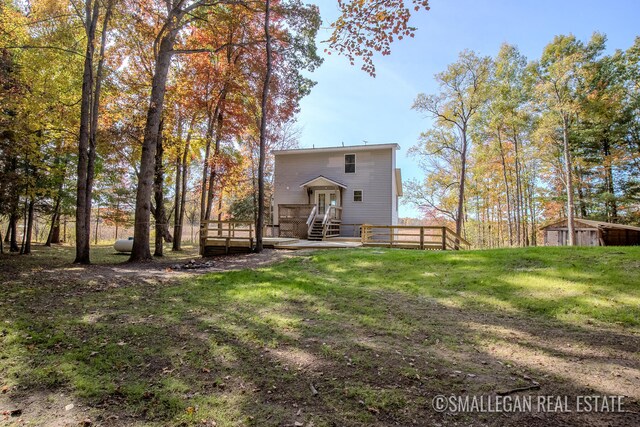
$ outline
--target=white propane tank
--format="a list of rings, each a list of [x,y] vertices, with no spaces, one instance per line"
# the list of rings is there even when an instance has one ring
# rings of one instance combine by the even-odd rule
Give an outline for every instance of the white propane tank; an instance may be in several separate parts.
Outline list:
[[[130,239],[120,239],[115,242],[113,246],[116,251],[121,252],[131,252],[133,247],[133,238],[128,238]]]

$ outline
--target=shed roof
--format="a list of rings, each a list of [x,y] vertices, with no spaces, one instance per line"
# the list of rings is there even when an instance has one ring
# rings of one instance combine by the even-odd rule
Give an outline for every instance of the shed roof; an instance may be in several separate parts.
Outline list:
[[[640,227],[599,221],[584,219],[580,218],[576,218],[574,221],[590,227],[596,228],[615,229],[626,229],[631,230],[640,231]],[[559,223],[567,220],[567,218],[559,218],[561,219],[554,220],[540,227],[542,229],[555,225]]]

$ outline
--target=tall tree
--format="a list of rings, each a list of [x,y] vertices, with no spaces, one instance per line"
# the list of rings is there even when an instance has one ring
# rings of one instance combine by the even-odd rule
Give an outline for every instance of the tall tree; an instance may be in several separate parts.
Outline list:
[[[487,100],[487,84],[490,74],[490,57],[479,57],[473,52],[465,51],[460,54],[458,61],[448,66],[446,72],[438,73],[435,77],[441,89],[440,93],[436,95],[419,94],[415,100],[412,108],[429,114],[436,120],[436,126],[451,127],[457,132],[460,143],[459,153],[460,157],[457,208],[455,213],[456,233],[461,234],[463,230],[465,190],[467,167],[467,159],[470,146],[469,131],[470,121]]]
[[[86,38],[86,44],[81,98],[80,125],[78,147],[76,218],[76,255],[74,263],[85,264],[90,264],[90,227],[92,194],[95,171],[96,145],[101,86],[103,76],[104,58],[106,43],[107,31],[113,7],[113,0],[108,0],[102,23],[102,31],[97,69],[94,71],[96,35],[101,10],[99,0],[85,0],[83,22]]]
[[[556,36],[552,42],[545,47],[541,60],[533,65],[533,69],[537,78],[536,92],[537,100],[544,109],[557,117],[561,131],[562,151],[564,162],[564,182],[566,189],[568,233],[568,245],[575,245],[575,230],[574,177],[573,152],[570,140],[570,132],[579,108],[579,91],[583,84],[584,76],[584,67],[603,51],[605,38],[597,32],[586,46],[572,35],[566,36]]]
[[[160,121],[163,111],[167,84],[172,58],[175,53],[193,53],[194,49],[184,50],[174,49],[179,36],[186,26],[195,21],[207,19],[207,11],[217,6],[232,3],[245,3],[231,0],[209,1],[203,0],[195,1],[190,3],[184,0],[169,0],[164,3],[164,10],[159,11],[152,8],[146,12],[150,18],[155,21],[161,11],[161,24],[155,35],[153,47],[154,56],[152,85],[146,117],[138,177],[134,226],[134,241],[130,261],[147,261],[151,259],[149,243],[150,233],[151,196],[153,185],[156,143],[158,135]]]
[[[265,0],[265,7],[264,27],[265,41],[266,64],[261,101],[261,111],[259,144],[258,177],[258,200],[256,230],[256,252],[261,252],[263,249],[264,208],[265,187],[264,178],[264,172],[266,152],[267,124],[269,87],[270,83],[272,68],[272,49],[271,42],[270,21],[271,5],[270,0]]]

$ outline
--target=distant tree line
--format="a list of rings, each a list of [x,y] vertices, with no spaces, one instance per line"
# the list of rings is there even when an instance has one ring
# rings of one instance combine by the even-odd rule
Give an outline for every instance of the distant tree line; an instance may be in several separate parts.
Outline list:
[[[481,247],[518,246],[536,245],[537,230],[542,221],[558,217],[568,217],[571,228],[576,217],[632,224],[640,224],[640,37],[627,49],[605,54],[606,37],[596,32],[588,42],[582,42],[572,35],[555,37],[545,48],[540,59],[528,61],[515,46],[504,44],[494,58],[481,56],[471,51],[462,52],[457,61],[435,76],[441,91],[431,95],[419,94],[412,107],[433,120],[432,127],[420,135],[420,141],[410,150],[416,155],[425,174],[424,179],[411,182],[406,200],[420,209],[426,218],[455,225],[456,230]]]

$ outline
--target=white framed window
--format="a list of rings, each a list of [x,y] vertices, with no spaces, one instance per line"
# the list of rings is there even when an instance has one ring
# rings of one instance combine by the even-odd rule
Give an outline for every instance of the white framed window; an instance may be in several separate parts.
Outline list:
[[[345,154],[344,159],[345,157],[345,173],[355,173],[356,171],[356,155],[354,154]]]
[[[353,195],[353,201],[356,202],[362,202],[363,200],[363,190],[354,190]]]

